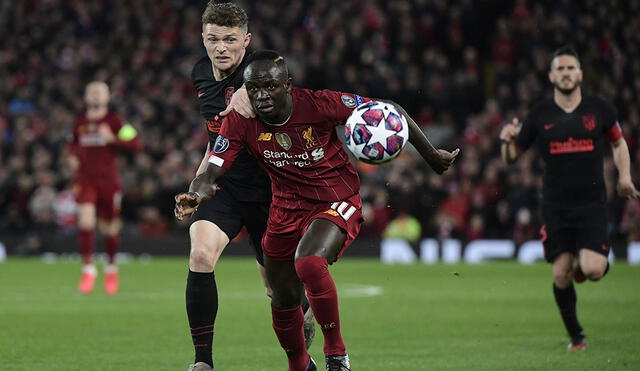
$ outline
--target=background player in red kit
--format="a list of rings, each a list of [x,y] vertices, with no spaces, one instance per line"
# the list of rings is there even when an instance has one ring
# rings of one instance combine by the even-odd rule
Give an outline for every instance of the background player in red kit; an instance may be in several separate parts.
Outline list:
[[[104,238],[108,261],[105,267],[105,289],[108,294],[116,294],[118,287],[118,275],[115,257],[120,245],[119,236],[121,225],[120,218],[121,186],[117,166],[117,152],[122,149],[132,151],[141,150],[141,144],[135,128],[109,109],[110,93],[106,83],[98,81],[87,84],[85,92],[86,113],[76,119],[73,129],[73,136],[71,145],[72,161],[77,168],[74,189],[78,205],[78,241],[83,263],[82,274],[78,289],[85,294],[91,292],[98,272],[93,263],[94,239],[94,230],[97,223]]]
[[[273,327],[279,340],[287,355],[291,371],[316,370],[315,364],[305,349],[302,326],[303,314],[300,304],[304,285],[312,308],[323,333],[327,370],[350,370],[349,361],[340,331],[337,291],[328,269],[357,236],[362,221],[359,178],[336,134],[335,126],[343,124],[357,103],[365,100],[360,96],[329,91],[314,91],[292,87],[283,57],[273,51],[255,52],[243,73],[249,99],[259,118],[246,119],[233,111],[223,123],[220,134],[214,146],[207,170],[193,182],[190,192],[176,196],[176,214],[189,215],[202,201],[211,197],[215,191],[215,182],[226,173],[245,144],[271,177],[273,197],[267,229],[263,241],[267,277],[273,290],[272,305]],[[435,171],[441,173],[449,167],[457,155],[458,150],[451,153],[433,148],[424,135],[402,108],[396,105],[410,123],[410,140]]]
[[[607,258],[610,249],[608,240],[603,160],[605,151],[605,139],[612,148],[614,162],[619,174],[617,188],[619,196],[636,198],[640,196],[631,180],[629,151],[616,117],[615,107],[597,97],[582,94],[580,86],[583,75],[576,52],[566,47],[556,51],[550,65],[549,79],[554,86],[554,96],[535,105],[520,126],[517,118],[504,127],[500,133],[502,157],[508,163],[514,162],[522,152],[535,143],[546,165],[543,181],[543,193],[542,212],[545,224],[541,230],[546,260],[551,263],[554,277],[553,290],[558,308],[571,340],[569,350],[580,350],[586,348],[585,335],[577,319],[576,307],[577,297],[572,281],[582,282],[586,279],[597,281],[607,273],[609,266]],[[574,267],[574,260],[578,260],[578,264]]]

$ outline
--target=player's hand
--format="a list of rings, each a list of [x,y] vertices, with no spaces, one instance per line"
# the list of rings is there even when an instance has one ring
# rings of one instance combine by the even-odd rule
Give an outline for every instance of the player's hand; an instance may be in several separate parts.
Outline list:
[[[247,118],[255,118],[255,112],[248,97],[247,90],[243,87],[234,92],[228,105],[226,109],[220,113],[220,116],[225,116],[229,114],[233,110],[234,110],[244,117]]]
[[[434,163],[430,165],[436,173],[441,174],[448,169],[453,163],[460,152],[460,148],[458,148],[452,152],[449,152],[443,149],[437,149],[439,155],[438,160]]]
[[[640,192],[635,187],[633,183],[630,179],[619,179],[617,186],[617,191],[619,196],[623,198],[634,199],[640,199]]]
[[[518,118],[513,118],[512,122],[505,125],[502,129],[499,135],[500,140],[508,143],[512,142],[519,133],[521,129],[521,126]]]
[[[177,220],[182,221],[185,217],[190,215],[194,213],[197,209],[202,200],[201,196],[196,192],[189,192],[185,193],[181,193],[175,196],[175,203],[174,214]]]
[[[106,124],[102,123],[98,128],[98,134],[104,139],[107,144],[112,143],[117,140],[115,135],[108,124]]]

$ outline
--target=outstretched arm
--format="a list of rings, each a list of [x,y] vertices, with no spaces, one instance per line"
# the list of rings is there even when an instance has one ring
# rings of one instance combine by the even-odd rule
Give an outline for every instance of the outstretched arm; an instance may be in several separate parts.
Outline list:
[[[417,124],[399,104],[389,100],[381,100],[393,105],[399,113],[401,113],[406,119],[409,125],[409,141],[416,149],[424,159],[436,173],[441,174],[450,167],[460,152],[459,148],[451,152],[441,149],[437,149],[433,146]]]
[[[640,192],[635,187],[632,181],[630,171],[630,157],[627,144],[623,136],[619,138],[619,139],[611,143],[613,157],[619,176],[617,187],[617,191],[620,197],[638,199],[640,199]]]
[[[188,192],[179,194],[175,196],[175,205],[174,212],[177,219],[181,220],[186,216],[190,215],[195,212],[200,204],[214,195],[217,187],[216,182],[226,173],[226,169],[208,162],[207,165],[206,170],[195,177],[191,183]]]

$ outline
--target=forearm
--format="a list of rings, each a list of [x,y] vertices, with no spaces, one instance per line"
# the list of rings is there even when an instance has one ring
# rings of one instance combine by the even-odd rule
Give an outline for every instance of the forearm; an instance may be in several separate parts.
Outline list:
[[[423,158],[433,169],[434,163],[439,160],[439,154],[437,150],[430,142],[418,125],[400,105],[390,100],[382,100],[394,106],[398,112],[404,116],[409,126],[409,141]]]
[[[510,164],[514,163],[517,159],[519,154],[518,151],[517,147],[513,141],[507,142],[503,141],[501,145],[501,156],[503,160],[506,164]]]
[[[210,152],[210,145],[208,142],[207,147],[207,148],[204,155],[202,160],[196,172],[195,177],[196,177],[201,174],[204,173],[207,167],[209,154]]]
[[[619,141],[614,144],[612,150],[614,162],[618,171],[619,178],[629,180],[631,179],[630,168],[630,157],[627,144],[625,140],[621,138]]]
[[[197,193],[202,199],[206,199],[210,198],[215,194],[216,188],[216,182],[226,173],[226,169],[205,162],[205,170],[194,178],[189,187],[189,192]]]

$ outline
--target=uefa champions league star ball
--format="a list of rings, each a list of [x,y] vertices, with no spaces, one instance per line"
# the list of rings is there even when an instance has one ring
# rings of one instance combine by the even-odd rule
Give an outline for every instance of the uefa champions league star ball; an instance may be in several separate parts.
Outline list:
[[[409,128],[405,117],[397,111],[393,105],[384,102],[372,101],[361,104],[355,108],[345,124],[345,139],[347,146],[356,158],[364,162],[372,164],[380,164],[390,161],[398,156],[409,138]]]

